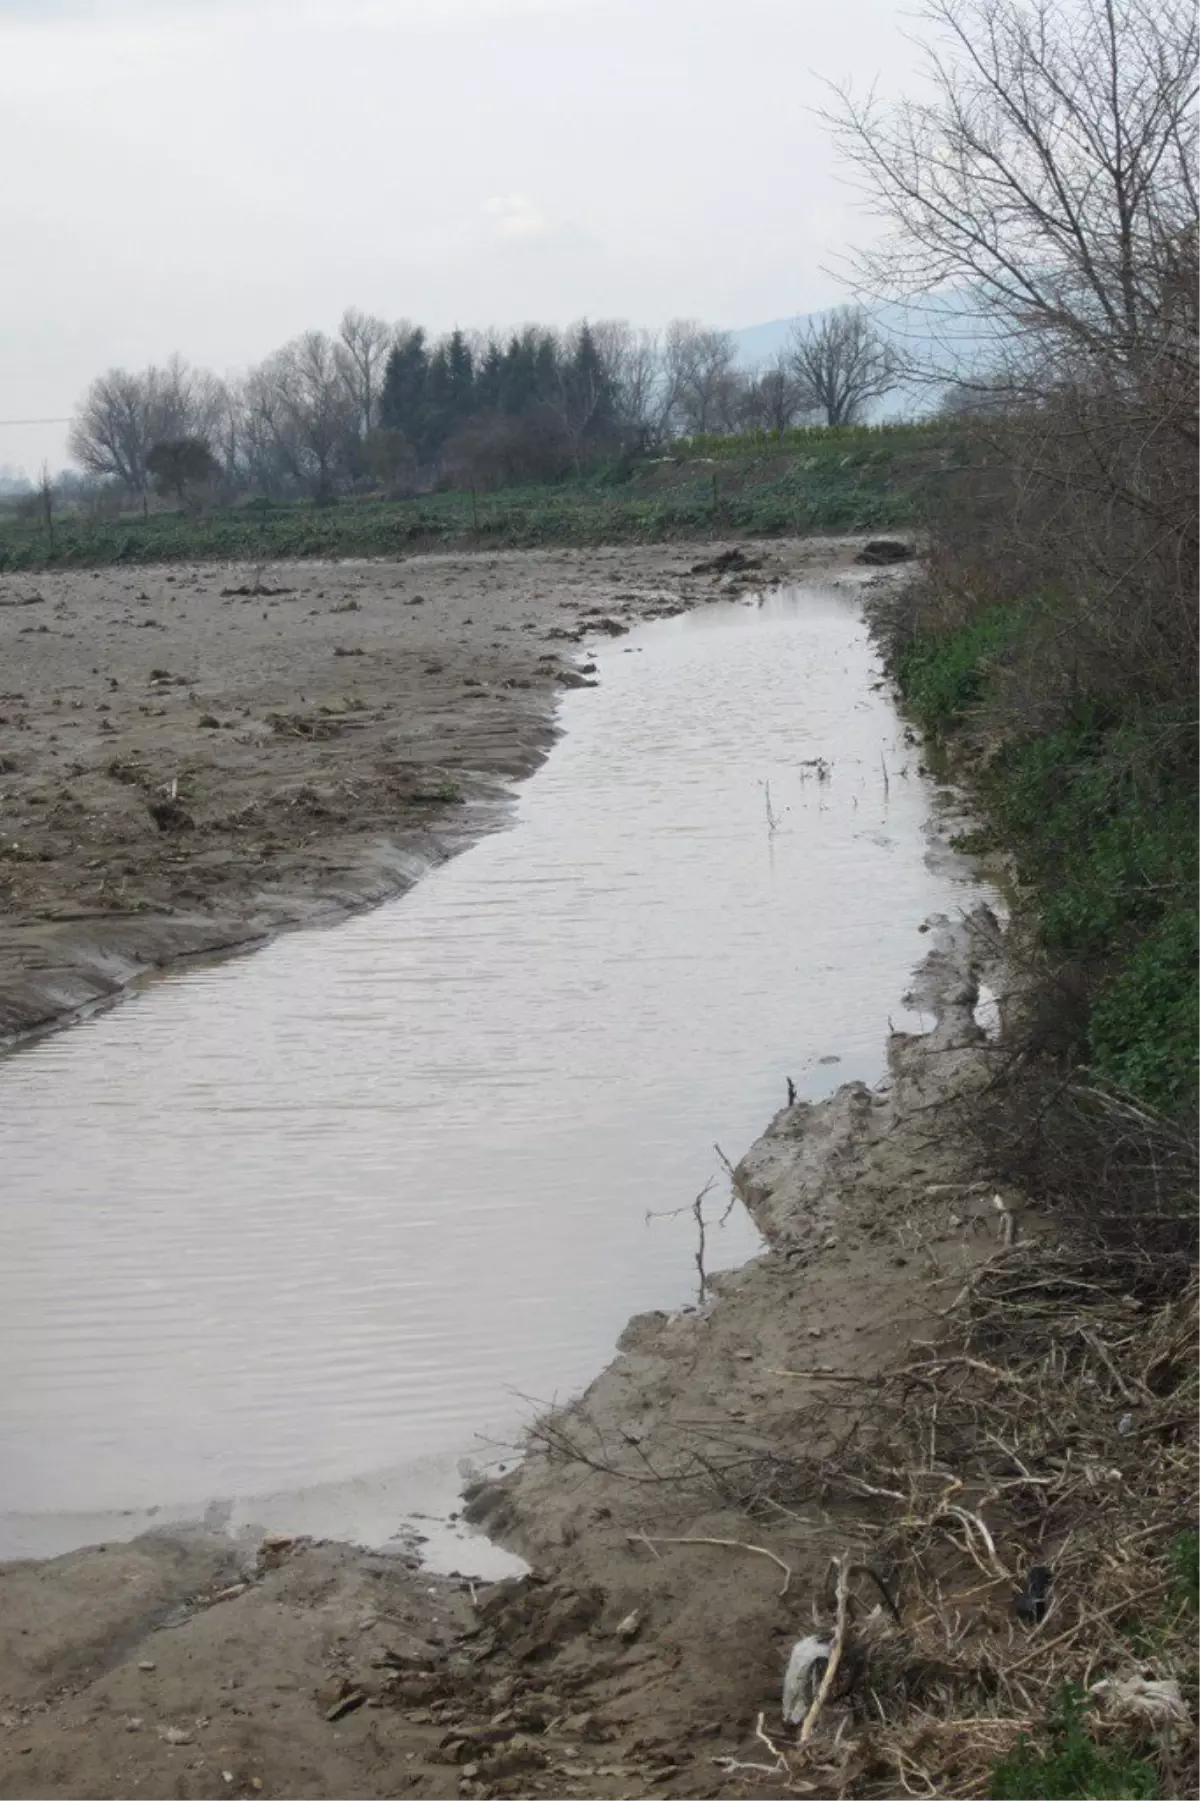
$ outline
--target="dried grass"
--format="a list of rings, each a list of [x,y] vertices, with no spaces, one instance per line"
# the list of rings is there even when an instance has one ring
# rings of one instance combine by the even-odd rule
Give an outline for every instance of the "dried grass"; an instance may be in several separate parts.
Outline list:
[[[1195,1614],[1179,1591],[1173,1548],[1196,1521],[1196,1282],[1166,1301],[1132,1292],[1124,1258],[1034,1241],[1001,1249],[969,1278],[946,1315],[944,1344],[868,1380],[830,1371],[775,1371],[775,1380],[811,1379],[820,1397],[791,1417],[786,1441],[740,1440],[730,1428],[695,1429],[654,1461],[639,1447],[606,1445],[586,1415],[550,1416],[534,1430],[544,1454],[673,1491],[678,1507],[715,1500],[748,1516],[841,1536],[838,1590],[823,1597],[831,1633],[841,1620],[840,1656],[805,1744],[775,1732],[778,1767],[719,1760],[745,1789],[826,1796],[987,1795],[996,1763],[1051,1716],[1065,1687],[1139,1674],[1178,1679],[1195,1714]],[[1099,1705],[1087,1714],[1089,1730],[1157,1763],[1164,1795],[1194,1793],[1193,1734],[1109,1719]],[[1032,1624],[1014,1606],[1034,1565],[1050,1566],[1054,1577],[1044,1617]]]
[[[840,1718],[828,1719],[824,1736],[785,1754],[794,1792],[865,1796],[920,1794],[986,1795],[997,1760],[1051,1712],[1064,1687],[1137,1672],[1179,1678],[1195,1703],[1194,1617],[1177,1595],[1172,1544],[1195,1523],[1197,1290],[1149,1309],[1130,1295],[1108,1261],[1029,1245],[991,1259],[967,1284],[954,1310],[958,1345],[893,1371],[861,1395],[853,1430],[816,1470],[800,1459],[779,1459],[763,1500],[782,1506],[816,1498],[854,1523],[901,1599],[899,1623],[869,1595],[860,1596],[847,1641]],[[1164,1794],[1192,1793],[1191,1742],[1186,1733],[1144,1729],[1141,1750],[1159,1765]],[[1048,1609],[1038,1623],[1024,1624],[1013,1605],[1035,1563],[1054,1570]],[[1095,1734],[1130,1733],[1098,1711],[1088,1716]]]

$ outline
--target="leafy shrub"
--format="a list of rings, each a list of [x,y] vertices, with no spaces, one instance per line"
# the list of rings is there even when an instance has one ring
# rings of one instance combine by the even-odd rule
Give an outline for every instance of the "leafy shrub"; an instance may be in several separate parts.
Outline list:
[[[1007,677],[1028,630],[1055,622],[1054,596],[984,607],[951,629],[935,630],[922,621],[919,599],[892,611],[880,628],[905,701],[931,738],[945,743],[986,707],[992,732],[1010,736],[977,778],[987,814],[986,841],[1012,849],[1022,881],[1032,890],[1046,949],[1082,982],[1088,1001],[1071,1027],[1071,1047],[1093,1075],[1172,1117],[1185,1113],[1196,1091],[1196,1046],[1200,1028],[1196,973],[1200,953],[1194,900],[1199,870],[1194,723],[1183,711],[1128,696],[1122,704],[1077,697],[1057,730],[1033,730],[1012,703]]]
[[[1195,1054],[1200,1025],[1196,975],[1199,950],[1196,914],[1182,905],[1151,931],[1094,997],[1088,1028],[1089,1060],[1097,1075],[1168,1112],[1186,1107],[1195,1085]]]
[[[923,727],[938,740],[961,724],[986,693],[991,662],[1011,640],[1020,622],[1014,609],[993,606],[954,633],[936,637],[916,635],[902,653],[896,673],[904,696]]]
[[[1037,894],[1045,941],[1048,949],[1082,967],[1092,991],[1083,1054],[1095,1074],[1159,1109],[1178,1113],[1195,1093],[1195,1048],[1200,1024],[1195,977],[1199,951],[1194,900],[1199,863],[1194,774],[1189,767],[1190,724],[1160,709],[1144,709],[1112,722],[1085,713],[1070,727],[1008,748],[983,778],[982,786],[997,832],[1015,849],[1020,873]]]
[[[1038,1746],[1024,1735],[1014,1750],[994,1768],[990,1793],[994,1801],[1073,1801],[1077,1798],[1093,1798],[1097,1801],[1151,1801],[1161,1793],[1154,1766],[1118,1746],[1101,1747],[1086,1732],[1087,1701],[1082,1691],[1071,1684],[1063,1689],[1060,1703],[1047,1722],[1047,1743]]]

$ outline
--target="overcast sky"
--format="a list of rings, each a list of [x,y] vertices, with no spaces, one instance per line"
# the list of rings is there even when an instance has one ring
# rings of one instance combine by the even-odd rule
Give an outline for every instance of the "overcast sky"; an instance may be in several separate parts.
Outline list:
[[[825,268],[871,228],[839,176],[823,129],[809,109],[822,101],[821,76],[903,87],[915,58],[892,0],[0,0],[0,421],[68,414],[91,377],[112,365],[139,367],[177,351],[220,372],[238,371],[305,327],[333,327],[346,305],[444,328],[619,316],[654,326],[680,314],[735,328],[824,306],[840,293]],[[65,427],[0,427],[0,466],[64,460]]]

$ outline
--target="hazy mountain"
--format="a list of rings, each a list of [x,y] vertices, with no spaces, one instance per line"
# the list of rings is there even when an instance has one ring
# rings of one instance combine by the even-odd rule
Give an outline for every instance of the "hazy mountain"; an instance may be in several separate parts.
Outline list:
[[[986,346],[982,331],[961,293],[934,294],[912,305],[889,304],[869,309],[880,331],[894,343],[901,354],[921,368],[948,372],[958,363],[977,360]],[[740,365],[749,369],[768,364],[787,346],[794,326],[818,321],[825,315],[818,311],[743,327],[731,332]],[[868,411],[871,421],[919,416],[937,406],[941,384],[937,380],[908,380]]]

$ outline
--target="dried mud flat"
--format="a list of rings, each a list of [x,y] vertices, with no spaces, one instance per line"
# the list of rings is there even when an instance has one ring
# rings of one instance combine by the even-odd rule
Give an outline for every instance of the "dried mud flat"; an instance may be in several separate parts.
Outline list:
[[[619,636],[634,621],[751,585],[834,570],[851,560],[857,541],[815,539],[726,554],[727,569],[693,570],[722,556],[719,545],[415,558],[409,560],[123,569],[3,577],[0,589],[0,1040],[22,1036],[113,997],[141,974],[184,958],[243,946],[285,927],[330,919],[403,890],[426,868],[485,829],[509,783],[536,767],[552,741],[554,701],[563,684],[584,681],[589,649],[618,655]]]
[[[975,1183],[971,1144],[946,1127],[945,1109],[988,1078],[989,1050],[973,1014],[979,981],[994,978],[995,922],[985,913],[966,927],[936,927],[917,984],[934,1032],[889,1043],[889,1078],[877,1091],[851,1084],[820,1105],[785,1108],[739,1166],[736,1180],[768,1244],[764,1256],[713,1283],[702,1308],[632,1320],[613,1361],[579,1400],[534,1428],[528,1457],[513,1475],[471,1494],[471,1516],[530,1560],[532,1577],[491,1585],[425,1575],[415,1560],[300,1540],[237,1543],[197,1527],[0,1570],[0,1796],[692,1796],[778,1793],[756,1721],[780,1737],[779,1690],[790,1643],[809,1630],[832,1552],[845,1549],[851,1526],[815,1492],[784,1507],[764,1474],[773,1460],[831,1455],[854,1413],[827,1409],[842,1380],[870,1378],[942,1332],[942,1314],[968,1271],[995,1249],[996,1218]],[[264,805],[301,787],[354,782],[393,758],[408,782],[486,784],[531,766],[545,749],[559,656],[596,641],[580,620],[627,617],[714,593],[714,577],[691,575],[697,548],[673,550],[346,566],[334,571],[272,569],[256,586],[311,583],[361,631],[353,695],[377,717],[339,738],[275,733],[241,745],[242,728],[202,727],[195,712],[255,720],[333,705],[341,679],[324,669],[347,626],[283,595],[249,599],[220,660],[196,625],[191,668],[197,701],[180,689],[126,716],[124,756],[186,767],[194,828],[133,839],[129,813],[116,809],[144,893],[198,910],[188,919],[291,924],[309,904],[345,908],[402,882],[407,853],[445,854],[455,840],[435,822],[414,827],[394,788],[343,820],[296,824],[275,881],[229,872],[208,912],[179,893],[211,809]],[[51,863],[27,863],[26,930],[54,933],[67,971],[78,922],[36,919],[66,902]],[[271,656],[299,657],[300,632],[273,633],[285,605],[318,620],[322,651],[274,676]],[[772,572],[833,571],[846,546],[774,546]],[[60,758],[84,763],[83,792],[107,779],[95,713]],[[414,701],[436,637],[446,688]],[[241,574],[195,573],[204,593],[238,584]],[[264,664],[255,677],[246,641],[252,614]],[[478,725],[466,748],[454,729],[466,712]],[[62,596],[42,578],[49,623]],[[248,716],[234,697],[259,682]],[[231,827],[215,826],[216,847],[228,852]],[[380,838],[396,852],[378,876]],[[77,608],[90,577],[68,582]],[[91,652],[103,680],[118,667]]]

